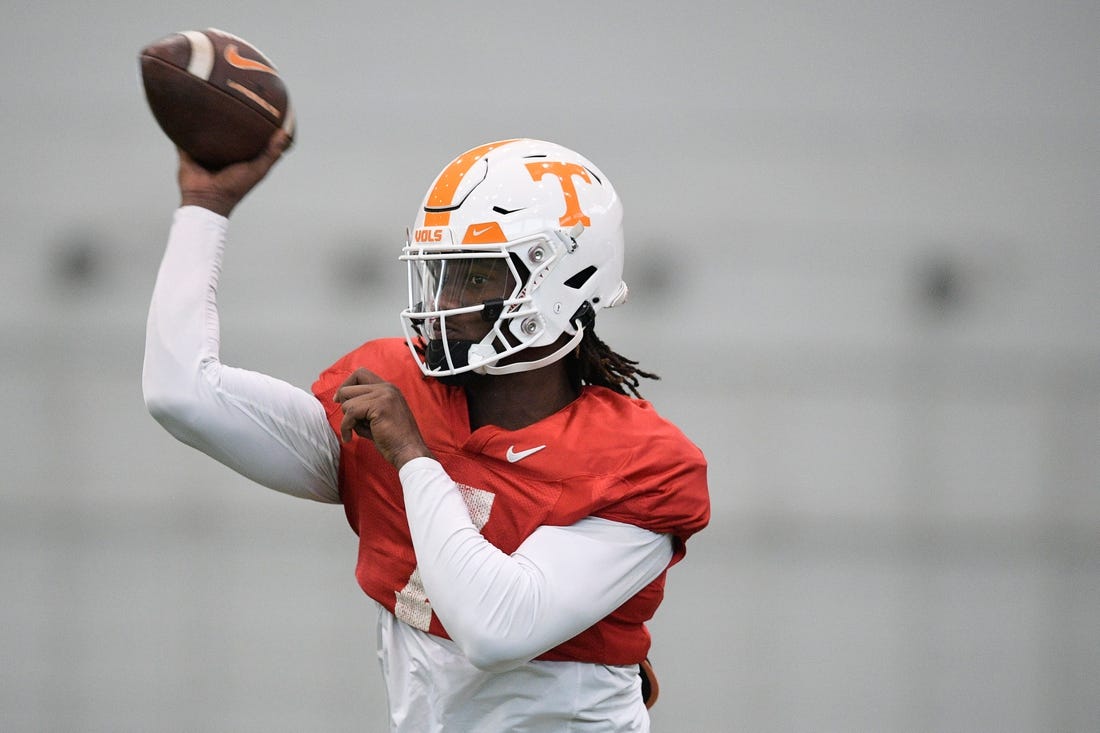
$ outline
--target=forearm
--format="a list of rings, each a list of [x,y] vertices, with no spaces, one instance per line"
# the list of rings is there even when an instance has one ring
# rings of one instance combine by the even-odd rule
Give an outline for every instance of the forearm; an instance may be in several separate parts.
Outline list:
[[[408,519],[420,574],[433,607],[449,634],[476,666],[499,671],[527,661],[580,633],[621,605],[661,573],[672,557],[671,538],[628,525],[588,517],[572,527],[541,527],[509,556],[484,539],[471,520],[460,491],[435,460],[423,458],[408,462],[400,473]]]
[[[216,293],[228,222],[225,218],[195,206],[177,210],[154,290],[147,325],[143,381],[144,398],[151,415],[174,436],[260,484],[292,495],[338,503],[336,468],[339,445],[319,402],[310,393],[260,373],[227,367],[219,361],[219,326]]]

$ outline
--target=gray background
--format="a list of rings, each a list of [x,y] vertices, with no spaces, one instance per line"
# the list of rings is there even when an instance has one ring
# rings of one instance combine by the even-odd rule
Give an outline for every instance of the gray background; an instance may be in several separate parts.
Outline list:
[[[217,26],[249,38],[280,66],[300,115],[299,144],[235,215],[221,289],[224,360],[308,386],[317,371],[363,339],[397,333],[404,275],[395,258],[417,203],[436,172],[461,150],[506,136],[546,137],[586,153],[614,180],[627,205],[631,304],[600,319],[603,337],[665,378],[644,392],[707,452],[715,518],[670,576],[667,598],[652,626],[664,693],[652,716],[656,731],[1089,731],[1100,730],[1100,338],[1100,93],[1100,6],[1093,2],[999,2],[391,3],[195,2],[176,6],[121,0],[105,4],[5,2],[0,42],[3,245],[0,249],[0,446],[0,731],[380,731],[385,716],[369,605],[353,582],[355,543],[340,510],[266,492],[171,439],[143,411],[140,376],[145,311],[174,204],[174,153],[145,108],[135,61],[140,47],[172,31]]]

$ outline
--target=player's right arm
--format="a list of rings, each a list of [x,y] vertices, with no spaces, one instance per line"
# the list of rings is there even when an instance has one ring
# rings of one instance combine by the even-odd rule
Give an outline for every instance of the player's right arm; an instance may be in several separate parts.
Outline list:
[[[154,290],[147,325],[143,381],[144,400],[152,416],[174,436],[260,484],[285,493],[326,502],[338,502],[337,467],[340,447],[320,404],[310,393],[267,375],[223,365],[219,356],[220,335],[216,293],[228,225],[227,214],[263,176],[282,152],[274,146],[263,155],[267,160],[233,166],[216,175],[208,174],[181,155],[180,184],[183,204],[176,212]]]

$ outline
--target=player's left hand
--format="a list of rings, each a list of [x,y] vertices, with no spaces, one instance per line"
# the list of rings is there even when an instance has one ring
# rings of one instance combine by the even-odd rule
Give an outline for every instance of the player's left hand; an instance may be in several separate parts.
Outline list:
[[[385,459],[399,469],[410,460],[417,457],[433,457],[421,435],[417,424],[402,394],[396,387],[365,368],[359,368],[336,390],[334,401],[341,405],[344,415],[341,424],[341,437],[344,442],[352,441],[353,433],[373,441]]]

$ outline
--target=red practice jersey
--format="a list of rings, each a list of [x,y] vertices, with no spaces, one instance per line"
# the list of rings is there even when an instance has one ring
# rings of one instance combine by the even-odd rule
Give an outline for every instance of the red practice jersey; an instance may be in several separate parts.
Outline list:
[[[710,519],[705,460],[700,450],[647,402],[588,385],[577,400],[539,422],[515,431],[489,425],[471,432],[464,390],[422,375],[403,338],[369,341],[325,370],[312,387],[338,433],[343,414],[333,399],[336,390],[356,368],[365,367],[400,389],[413,414],[427,445],[461,491],[474,524],[488,541],[509,555],[541,525],[568,526],[590,515],[675,536],[672,565],[684,557],[686,540]],[[348,519],[360,539],[356,576],[363,590],[404,622],[438,636],[447,636],[421,585],[397,472],[368,440],[357,437],[341,448],[339,486]],[[665,573],[595,625],[538,657],[544,660],[629,664],[643,661],[651,643],[645,625],[662,601]]]

